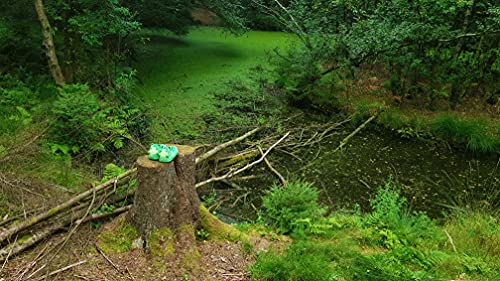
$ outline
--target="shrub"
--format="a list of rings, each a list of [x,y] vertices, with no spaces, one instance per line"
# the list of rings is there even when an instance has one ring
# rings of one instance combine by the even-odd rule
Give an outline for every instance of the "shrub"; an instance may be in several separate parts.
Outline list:
[[[291,182],[282,187],[275,185],[271,188],[263,198],[263,205],[265,209],[264,216],[270,224],[277,228],[280,233],[291,233],[304,220],[314,220],[319,218],[324,214],[325,210],[318,205],[318,191],[310,184],[302,182]]]
[[[84,85],[66,85],[59,90],[59,98],[55,101],[52,112],[57,118],[52,127],[52,134],[58,142],[69,145],[73,145],[88,149],[93,148],[100,144],[102,126],[106,117],[102,112],[106,105],[105,103],[99,100],[97,96],[89,90],[88,86]]]
[[[437,227],[425,213],[421,213],[411,212],[406,206],[406,199],[401,196],[397,184],[390,179],[383,188],[379,189],[376,196],[370,203],[372,211],[369,215],[365,217],[366,226],[375,227],[375,233],[372,239],[384,246],[391,249],[396,248],[403,245],[407,246],[411,245],[416,246],[425,242],[438,241],[444,237],[437,232]]]
[[[333,111],[338,105],[338,101],[336,94],[343,90],[344,86],[341,82],[345,75],[342,71],[327,71],[324,66],[328,68],[331,63],[327,55],[331,52],[331,47],[329,43],[313,40],[311,41],[314,47],[307,48],[303,47],[298,47],[292,48],[285,54],[276,59],[276,72],[277,78],[275,82],[277,86],[283,89],[287,99],[292,105],[304,108],[311,107],[325,111]]]
[[[0,75],[0,134],[9,134],[24,126],[31,124],[33,120],[32,113],[34,108],[39,102],[38,94],[31,89],[24,83],[9,75]]]
[[[119,149],[123,147],[126,140],[132,137],[131,132],[137,131],[143,133],[143,128],[147,128],[147,124],[141,114],[139,109],[128,106],[115,105],[101,100],[98,94],[91,92],[87,85],[75,84],[77,85],[67,85],[59,89],[59,97],[54,103],[52,111],[56,118],[52,125],[51,134],[54,142],[73,147],[78,147],[81,152],[90,153],[104,152],[109,149]]]

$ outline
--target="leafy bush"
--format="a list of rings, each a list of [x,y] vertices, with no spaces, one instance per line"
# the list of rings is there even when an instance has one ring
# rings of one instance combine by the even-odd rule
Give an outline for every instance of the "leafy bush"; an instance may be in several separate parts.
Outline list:
[[[132,138],[131,131],[141,131],[143,127],[147,128],[147,124],[141,116],[139,109],[128,106],[116,106],[101,100],[98,95],[90,91],[87,85],[76,84],[74,85],[67,85],[59,89],[59,97],[54,103],[52,111],[56,118],[52,126],[51,134],[54,141],[61,144],[79,148],[87,153],[91,153],[104,152],[109,149],[119,149],[123,147],[126,140]]]
[[[97,146],[100,145],[102,126],[106,118],[102,111],[107,104],[98,99],[97,95],[91,92],[87,85],[68,85],[61,88],[59,92],[59,98],[54,102],[54,106],[52,112],[57,118],[52,127],[52,133],[57,141],[63,144],[72,145],[87,149],[96,149]]]
[[[300,225],[302,220],[314,220],[319,218],[324,214],[325,210],[318,205],[318,191],[310,184],[302,182],[291,182],[282,187],[274,185],[272,187],[263,198],[263,205],[265,209],[264,216],[270,224],[274,226],[282,233],[291,233],[296,227]]]
[[[103,173],[102,178],[100,182],[101,184],[106,182],[113,178],[114,178],[126,172],[126,168],[120,167],[112,163],[105,165],[105,167]]]
[[[20,128],[31,124],[33,120],[32,113],[39,102],[38,94],[21,81],[9,75],[0,75],[0,134],[12,133]]]
[[[330,61],[326,58],[330,53],[329,46],[320,41],[314,47],[306,48],[298,46],[289,50],[286,54],[275,59],[277,77],[275,82],[278,87],[282,88],[285,92],[287,100],[292,104],[299,107],[314,107],[321,110],[329,111],[338,106],[337,93],[344,88],[341,81],[345,75],[341,71],[333,72],[328,72],[323,65],[330,65]]]

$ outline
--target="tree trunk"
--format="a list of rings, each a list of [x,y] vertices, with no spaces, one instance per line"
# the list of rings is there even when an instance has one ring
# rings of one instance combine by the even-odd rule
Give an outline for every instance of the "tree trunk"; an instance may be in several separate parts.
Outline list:
[[[133,208],[129,214],[129,220],[136,228],[141,237],[146,242],[155,231],[159,231],[163,233],[178,233],[178,230],[192,229],[194,234],[194,230],[198,224],[198,209],[200,202],[195,187],[195,148],[187,146],[177,146],[179,150],[179,154],[173,162],[169,163],[163,163],[149,160],[147,156],[140,157],[137,161],[138,184]]]
[[[35,0],[35,6],[42,29],[43,39],[43,43],[48,61],[48,66],[56,85],[61,85],[65,84],[65,80],[60,67],[58,60],[52,35],[52,30],[49,22],[44,10],[43,4],[42,0]]]

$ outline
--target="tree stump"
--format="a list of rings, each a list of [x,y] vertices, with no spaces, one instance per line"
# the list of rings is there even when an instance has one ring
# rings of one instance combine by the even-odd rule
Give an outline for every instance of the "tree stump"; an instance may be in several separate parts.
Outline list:
[[[181,244],[194,243],[194,230],[198,224],[198,210],[200,203],[195,186],[195,148],[187,146],[177,145],[179,153],[173,162],[165,163],[149,160],[147,156],[140,156],[137,161],[137,171],[138,179],[134,205],[129,213],[129,221],[135,227],[143,241],[156,240],[160,239],[164,249],[173,249],[174,238],[180,235]],[[190,233],[185,233],[188,228]]]

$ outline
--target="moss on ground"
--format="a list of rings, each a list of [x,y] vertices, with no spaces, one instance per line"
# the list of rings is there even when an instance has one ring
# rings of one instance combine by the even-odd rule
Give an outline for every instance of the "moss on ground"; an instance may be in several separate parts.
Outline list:
[[[104,252],[109,253],[121,253],[129,251],[132,247],[133,242],[138,236],[136,229],[132,226],[126,223],[124,215],[116,219],[116,220],[110,228],[100,233],[98,237],[98,242],[99,246]]]
[[[164,228],[157,229],[152,232],[148,238],[147,243],[150,252],[152,256],[160,258],[172,257],[175,255],[174,242],[174,234],[171,229],[166,227]]]
[[[198,268],[199,262],[201,256],[196,246],[196,242],[195,231],[194,225],[190,224],[185,224],[180,226],[177,230],[177,238],[182,248],[182,254],[181,263],[184,269],[191,270]]]
[[[205,206],[201,205],[199,207],[199,219],[201,226],[209,235],[209,239],[214,240],[223,240],[236,241],[249,242],[250,238],[247,234],[240,231],[234,227],[230,225],[224,223],[211,214]]]

